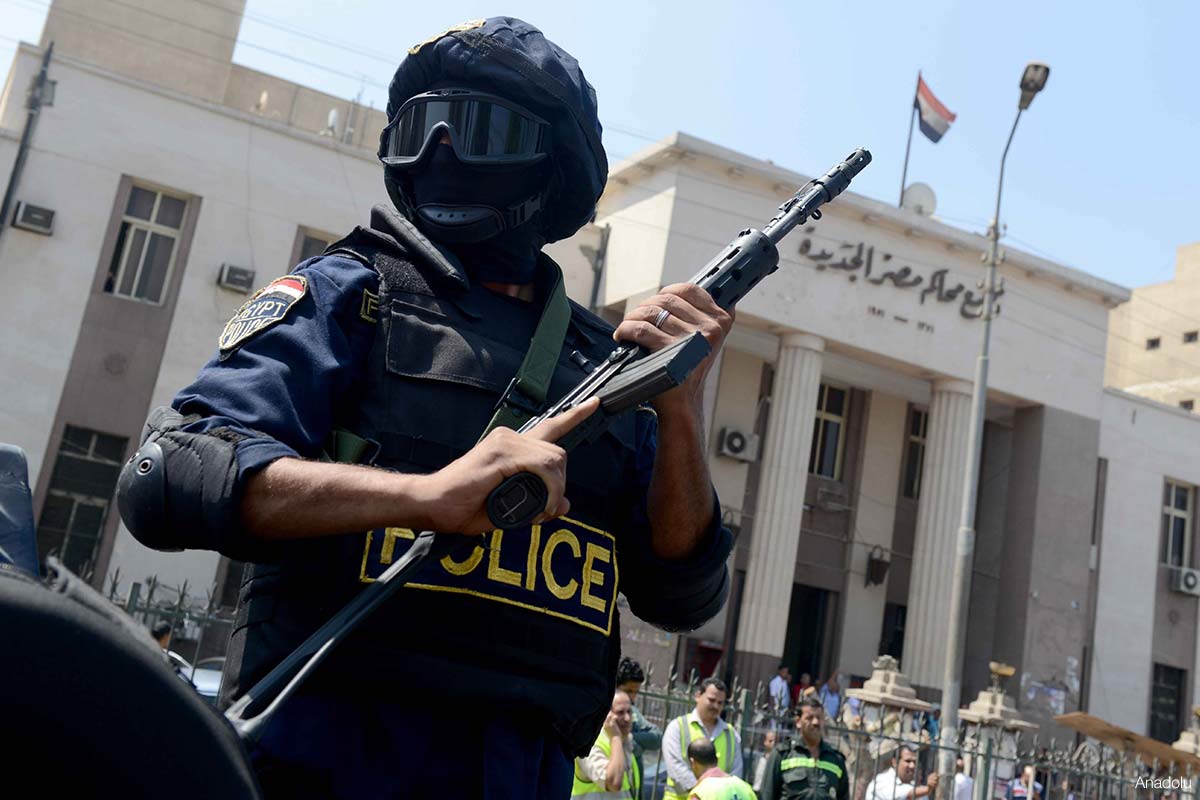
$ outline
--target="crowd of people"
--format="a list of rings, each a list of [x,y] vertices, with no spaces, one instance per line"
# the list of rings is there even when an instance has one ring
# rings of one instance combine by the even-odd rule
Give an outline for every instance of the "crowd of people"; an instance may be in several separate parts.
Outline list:
[[[847,705],[853,713],[857,711],[857,700],[845,698],[837,671],[814,683],[809,672],[802,673],[797,680],[793,681],[789,665],[780,662],[776,676],[772,678],[768,686],[768,692],[771,711],[778,715],[786,715],[789,709],[796,708],[804,697],[816,696],[831,719],[837,719],[843,705]]]
[[[919,715],[912,736],[882,742],[855,761],[841,734],[829,728],[859,710],[853,698],[845,698],[835,675],[814,686],[805,674],[794,684],[783,664],[768,689],[768,711],[754,720],[755,740],[743,742],[740,731],[723,717],[730,694],[725,683],[714,676],[701,681],[691,698],[693,706],[687,713],[668,719],[661,729],[639,708],[638,699],[646,675],[638,663],[625,656],[619,663],[615,692],[609,714],[587,757],[576,759],[572,797],[645,800],[914,800],[937,797],[939,783],[928,733],[936,714]],[[1048,776],[1038,774],[1033,765],[1019,765],[1005,787],[1006,800],[1049,800],[1043,788]],[[953,800],[972,800],[975,783],[959,756],[953,781]],[[1074,800],[1064,781],[1063,799]]]

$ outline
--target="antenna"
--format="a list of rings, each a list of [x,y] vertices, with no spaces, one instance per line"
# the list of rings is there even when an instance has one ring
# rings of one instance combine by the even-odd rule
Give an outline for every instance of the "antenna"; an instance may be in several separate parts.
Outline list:
[[[335,136],[339,119],[338,109],[334,108],[331,108],[328,114],[326,127],[324,131],[322,131],[322,135]]]
[[[254,111],[260,114],[264,112],[268,104],[269,96],[268,90],[264,89],[261,93],[257,102],[254,107]]]

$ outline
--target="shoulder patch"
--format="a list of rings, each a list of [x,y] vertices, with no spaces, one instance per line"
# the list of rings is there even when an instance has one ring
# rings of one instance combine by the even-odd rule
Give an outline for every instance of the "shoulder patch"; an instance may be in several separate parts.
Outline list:
[[[442,32],[411,47],[408,51],[408,55],[416,55],[424,46],[432,43],[452,33],[470,30],[481,27],[485,24],[485,19],[473,19],[451,27]]]
[[[224,328],[218,342],[222,357],[227,355],[255,334],[281,321],[292,307],[307,294],[308,285],[305,277],[297,275],[287,275],[273,281],[259,291],[237,311]]]
[[[364,289],[363,291],[360,309],[360,317],[367,322],[372,323],[377,323],[378,313],[379,295]]]

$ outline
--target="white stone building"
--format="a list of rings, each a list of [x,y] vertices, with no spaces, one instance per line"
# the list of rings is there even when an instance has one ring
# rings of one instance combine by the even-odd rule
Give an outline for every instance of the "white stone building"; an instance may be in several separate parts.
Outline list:
[[[148,408],[167,402],[213,352],[220,328],[245,297],[216,283],[223,264],[251,270],[258,286],[365,219],[371,204],[387,202],[373,148],[383,115],[230,63],[242,4],[159,3],[156,14],[191,13],[222,36],[201,36],[194,27],[162,26],[130,40],[89,30],[87,3],[55,1],[40,47],[21,45],[0,98],[0,176],[7,181],[25,120],[22,98],[51,39],[55,103],[43,109],[15,199],[55,213],[51,235],[8,226],[0,239],[2,326],[0,440],[21,445],[29,455],[41,544],[95,569],[95,577],[157,575],[167,585],[225,586],[229,566],[212,553],[158,554],[139,546],[120,525],[110,502],[117,464],[132,451]],[[866,677],[877,652],[892,652],[926,695],[940,684],[975,355],[978,351],[982,237],[850,192],[782,243],[780,269],[739,305],[738,322],[709,386],[711,466],[729,524],[737,531],[734,592],[723,614],[684,638],[660,634],[627,617],[626,642],[643,659],[709,670],[728,663],[748,679],[771,674],[782,659],[799,672]],[[1035,722],[1080,707],[1130,729],[1174,738],[1197,685],[1197,598],[1178,583],[1196,561],[1195,488],[1200,482],[1200,420],[1173,407],[1104,387],[1110,312],[1131,293],[1084,272],[1009,248],[993,348],[963,694],[970,699],[985,684],[989,659],[1016,664],[1018,705]],[[573,298],[587,303],[593,291],[593,264],[604,261],[598,306],[615,317],[663,285],[686,279],[742,227],[761,225],[805,177],[678,133],[614,167],[594,225],[555,247]],[[204,55],[178,63],[171,55],[180,47]]]

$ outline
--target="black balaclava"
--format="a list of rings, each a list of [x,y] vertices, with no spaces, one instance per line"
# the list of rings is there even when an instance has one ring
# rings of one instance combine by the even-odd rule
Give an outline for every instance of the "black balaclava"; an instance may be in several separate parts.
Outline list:
[[[539,251],[546,241],[537,224],[537,212],[517,225],[511,225],[513,210],[532,200],[539,201],[544,197],[551,170],[551,160],[545,159],[532,165],[500,171],[476,168],[460,162],[451,146],[443,143],[436,146],[424,163],[406,171],[414,223],[431,239],[448,246],[463,262],[472,278],[484,282],[524,284],[533,282]]]

